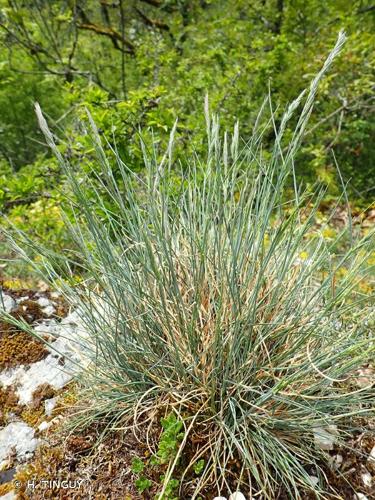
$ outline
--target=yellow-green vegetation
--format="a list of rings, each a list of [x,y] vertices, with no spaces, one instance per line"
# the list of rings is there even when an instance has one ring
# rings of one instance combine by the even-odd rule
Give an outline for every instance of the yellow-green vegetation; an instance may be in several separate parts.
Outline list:
[[[40,360],[47,355],[48,352],[43,343],[30,335],[5,321],[0,322],[0,369],[4,369],[14,367],[23,364],[33,363]],[[19,305],[16,311],[12,313],[13,318],[23,319],[27,322],[30,323],[44,316],[39,305],[35,301],[27,300]]]
[[[56,445],[53,447],[46,445],[40,447],[37,451],[33,461],[19,468],[13,480],[13,481],[18,480],[20,483],[20,487],[17,491],[17,497],[21,500],[30,498],[30,493],[27,489],[28,480],[29,481],[35,480],[37,483],[41,478],[48,480],[48,479],[55,480],[59,478],[59,473],[61,465],[63,462],[63,448]],[[44,498],[56,498],[57,492],[52,489],[43,489]]]
[[[44,400],[54,397],[58,393],[48,384],[43,384],[36,389],[33,394],[32,399],[31,405],[27,406],[23,406],[20,415],[21,419],[33,428],[37,428],[40,423],[44,420],[50,420],[46,417],[45,413]]]
[[[44,407],[42,406],[38,408],[37,409],[25,407],[20,414],[21,419],[31,427],[36,428],[44,419],[45,421]]]
[[[332,155],[333,150],[352,198],[364,208],[374,192],[367,180],[373,176],[374,158],[372,144],[374,129],[372,93],[374,65],[374,25],[373,6],[369,0],[316,0],[296,1],[256,0],[249,5],[245,0],[198,1],[176,0],[102,2],[83,0],[62,3],[39,0],[24,8],[22,3],[0,0],[0,127],[2,134],[0,153],[0,208],[17,226],[42,239],[48,239],[56,248],[65,249],[72,245],[60,217],[59,208],[67,193],[64,173],[44,145],[35,122],[33,102],[40,102],[61,141],[60,148],[70,162],[83,166],[87,172],[96,169],[92,145],[84,127],[77,124],[77,117],[86,119],[86,108],[90,111],[101,133],[108,142],[103,145],[107,153],[115,146],[133,171],[143,170],[142,147],[137,134],[142,127],[145,141],[160,145],[155,154],[160,154],[168,139],[168,130],[178,115],[179,140],[175,145],[177,158],[206,148],[202,115],[196,110],[202,107],[205,93],[209,93],[212,110],[220,113],[223,126],[229,128],[235,119],[241,120],[243,138],[250,136],[259,106],[265,97],[269,82],[275,105],[275,120],[280,120],[283,110],[316,71],[340,29],[346,29],[350,39],[336,63],[335,72],[324,81],[306,139],[298,153],[302,166],[295,172],[300,182],[311,188],[317,178],[328,187],[327,199],[334,203],[343,186]],[[115,162],[109,157],[115,176],[119,173]],[[273,134],[269,132],[264,142],[271,144]],[[288,125],[287,134],[292,134],[294,122]],[[170,190],[179,189],[177,177]],[[8,249],[4,248],[3,256],[7,257]],[[31,270],[15,268],[24,273]]]
[[[42,359],[46,356],[47,352],[43,343],[34,339],[30,339],[30,336],[26,332],[4,331],[4,329],[0,335],[0,368],[2,369],[14,367],[20,364],[26,364],[38,361]]]
[[[2,288],[6,288],[5,289],[18,291],[19,290],[27,290],[35,288],[35,284],[32,280],[28,279],[24,279],[24,280],[18,277],[13,278],[9,276],[5,279],[1,279],[1,284]]]
[[[77,407],[77,405],[80,400],[79,388],[76,382],[72,382],[67,386],[58,392],[59,396],[59,400],[57,406],[53,410],[52,415],[55,416],[62,413],[64,414],[68,412],[73,408]]]
[[[11,492],[14,488],[13,484],[10,481],[9,483],[5,483],[0,485],[0,496],[6,495],[7,493]]]

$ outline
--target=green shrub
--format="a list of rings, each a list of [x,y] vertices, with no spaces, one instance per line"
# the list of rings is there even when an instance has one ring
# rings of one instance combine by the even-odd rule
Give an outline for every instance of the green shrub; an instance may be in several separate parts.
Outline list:
[[[314,467],[321,476],[321,461],[327,458],[314,444],[313,433],[332,424],[338,425],[340,440],[349,432],[356,417],[370,415],[375,404],[372,388],[354,388],[345,380],[369,358],[375,347],[368,340],[370,308],[353,293],[357,276],[373,244],[373,233],[354,243],[347,251],[334,256],[337,240],[306,239],[324,192],[317,186],[313,200],[295,184],[294,196],[286,198],[286,188],[294,177],[294,159],[312,109],[319,82],[343,43],[343,34],[307,92],[291,103],[277,127],[271,110],[267,119],[275,135],[274,146],[266,155],[262,148],[262,138],[269,129],[255,125],[253,136],[245,142],[240,141],[237,124],[232,134],[220,134],[218,118],[210,116],[206,105],[208,157],[191,157],[180,168],[173,160],[174,127],[167,152],[161,162],[144,146],[145,176],[139,176],[116,156],[122,182],[116,181],[105,157],[100,138],[93,124],[94,142],[101,168],[92,172],[116,207],[115,213],[107,208],[99,191],[88,201],[85,188],[91,177],[78,181],[79,175],[61,156],[40,112],[39,119],[48,141],[59,157],[79,205],[73,208],[77,220],[67,226],[79,249],[76,261],[42,247],[22,235],[13,236],[13,245],[75,304],[79,304],[89,336],[82,338],[82,358],[89,357],[81,378],[82,390],[88,392],[81,424],[106,420],[109,429],[143,420],[150,410],[159,409],[182,416],[174,421],[183,423],[183,429],[173,427],[173,448],[164,480],[164,494],[186,444],[197,430],[206,437],[187,470],[204,457],[204,468],[194,484],[193,499],[209,484],[228,489],[232,458],[239,460],[238,486],[245,491],[261,489],[265,497],[273,500],[282,487],[291,498],[301,499],[313,485],[305,466]],[[287,123],[298,107],[302,107],[293,136],[287,143],[282,136]],[[85,286],[69,285],[72,265],[86,277]],[[170,184],[177,175],[181,176],[178,192],[170,196]],[[348,272],[336,283],[335,271],[345,265]],[[260,113],[273,109],[268,98]],[[34,254],[42,255],[42,264],[33,261]],[[316,495],[326,498],[316,485]],[[101,216],[91,208],[100,206]]]

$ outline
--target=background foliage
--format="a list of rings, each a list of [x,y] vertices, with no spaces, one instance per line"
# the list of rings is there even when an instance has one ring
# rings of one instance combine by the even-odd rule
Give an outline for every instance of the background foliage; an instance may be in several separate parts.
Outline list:
[[[318,69],[341,28],[346,30],[349,40],[332,73],[324,81],[306,139],[297,160],[297,174],[308,188],[317,178],[328,185],[328,196],[335,196],[341,186],[332,155],[333,148],[344,179],[357,203],[367,206],[375,187],[371,181],[374,153],[371,139],[374,135],[373,105],[374,65],[374,7],[370,1],[326,0],[256,0],[250,3],[244,0],[31,0],[0,0],[0,189],[0,209],[18,224],[43,237],[53,238],[58,245],[67,245],[55,208],[60,202],[65,178],[44,144],[36,123],[33,105],[38,100],[60,140],[60,148],[68,159],[89,169],[95,167],[91,144],[84,129],[77,119],[86,119],[86,107],[90,112],[102,135],[107,138],[107,152],[114,146],[133,171],[142,168],[141,141],[134,140],[142,127],[145,142],[163,146],[175,119],[179,116],[177,152],[201,151],[205,146],[203,135],[191,134],[203,121],[203,102],[205,93],[209,93],[211,110],[219,113],[224,127],[231,128],[236,119],[241,121],[243,138],[250,136],[259,106],[267,94],[271,93],[277,120],[293,96],[297,95]],[[267,141],[274,140],[271,131]]]

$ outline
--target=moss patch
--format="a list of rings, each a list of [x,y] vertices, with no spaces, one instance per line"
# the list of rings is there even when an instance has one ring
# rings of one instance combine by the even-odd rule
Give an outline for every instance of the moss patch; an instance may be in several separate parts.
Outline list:
[[[0,330],[0,370],[14,367],[23,364],[27,364],[39,361],[45,357],[48,353],[43,344],[39,341],[31,338],[27,333],[23,332],[9,333]]]
[[[51,479],[57,479],[61,477],[59,471],[63,461],[63,449],[59,447],[51,447],[43,446],[37,450],[33,462],[26,465],[25,467],[21,467],[17,472],[14,479],[19,481],[20,487],[17,491],[17,498],[20,499],[59,498],[58,493],[54,490],[50,489],[41,488],[30,491],[27,490],[28,481],[34,480],[37,484],[40,479],[46,480]]]
[[[44,412],[44,408],[33,409],[31,408],[26,408],[21,412],[20,416],[23,421],[31,427],[37,427],[45,418]]]
[[[0,497],[7,494],[8,493],[13,490],[13,484],[10,482],[3,484],[0,485]]]
[[[14,325],[2,321],[0,324],[0,370],[10,368],[24,364],[34,363],[44,358],[49,353],[43,343],[26,332],[22,331]],[[18,320],[23,320],[30,324],[39,319],[43,318],[43,314],[40,307],[35,301],[28,300],[20,304],[16,310],[11,315]]]
[[[20,415],[23,421],[32,427],[37,427],[43,420],[47,420],[45,413],[44,401],[55,396],[57,392],[48,384],[43,384],[36,389],[33,394],[33,399],[32,404],[28,407],[24,407]]]
[[[0,370],[7,369],[24,364],[29,364],[39,361],[48,355],[48,351],[43,342],[23,331],[16,326],[4,321],[0,321]],[[32,324],[39,320],[45,319],[46,317],[37,301],[37,292],[26,290],[5,290],[7,293],[15,298],[28,296],[30,298],[21,302],[16,309],[11,314],[16,320],[23,320],[29,324]],[[54,306],[56,310],[55,316],[60,317],[64,317],[67,312],[67,306],[62,297],[51,298],[50,293],[44,294],[54,302]]]
[[[16,415],[20,415],[21,409],[18,405],[18,398],[13,389],[11,388],[6,388],[0,387],[0,428],[8,424],[8,414],[12,413]]]

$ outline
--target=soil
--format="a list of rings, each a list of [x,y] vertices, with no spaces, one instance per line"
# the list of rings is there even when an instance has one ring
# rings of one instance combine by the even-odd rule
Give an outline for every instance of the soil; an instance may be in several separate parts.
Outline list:
[[[148,455],[146,447],[136,439],[131,432],[109,436],[97,447],[93,447],[99,436],[100,429],[90,429],[87,433],[71,435],[67,438],[57,434],[49,438],[49,444],[39,449],[33,461],[24,469],[18,472],[15,478],[23,483],[18,492],[18,499],[40,499],[44,498],[75,499],[85,499],[89,498],[102,499],[148,500],[155,497],[157,486],[142,494],[137,491],[135,484],[137,477],[132,473],[131,464],[135,457],[146,459]],[[339,453],[343,456],[343,466],[339,472],[326,467],[325,472],[329,486],[326,499],[352,500],[356,492],[362,492],[370,499],[375,497],[375,489],[364,488],[361,474],[369,469],[367,457],[375,443],[374,436],[366,435],[354,440],[352,450],[345,449],[335,450],[331,455]],[[82,487],[69,495],[60,489],[45,489],[40,486],[31,491],[26,490],[27,482],[41,478],[54,480],[59,479],[69,480],[72,484],[84,479]],[[163,471],[155,468],[154,473],[147,473],[147,477],[160,484],[159,478]],[[203,500],[211,500],[215,495],[214,491],[201,494]],[[291,500],[287,494],[280,491],[277,500]],[[317,499],[314,494],[306,492],[303,498],[307,500]],[[179,497],[183,500],[191,498],[191,494],[187,492]],[[235,466],[233,473],[239,472]]]
[[[45,498],[60,499],[65,499],[69,498],[80,499],[94,498],[99,500],[116,499],[136,500],[151,497],[140,495],[134,486],[135,478],[131,470],[131,463],[134,457],[143,455],[144,451],[142,446],[133,438],[119,434],[107,438],[95,449],[94,444],[99,437],[98,430],[91,429],[89,433],[78,435],[72,435],[66,438],[57,434],[49,438],[49,444],[39,449],[31,463],[17,473],[15,479],[19,480],[22,486],[18,491],[17,499],[33,499],[37,500]],[[56,480],[61,479],[69,481],[71,485],[78,485],[83,480],[81,487],[71,489],[69,493],[60,488],[46,488],[39,484],[32,490],[26,488],[30,481],[43,479],[48,480]]]

